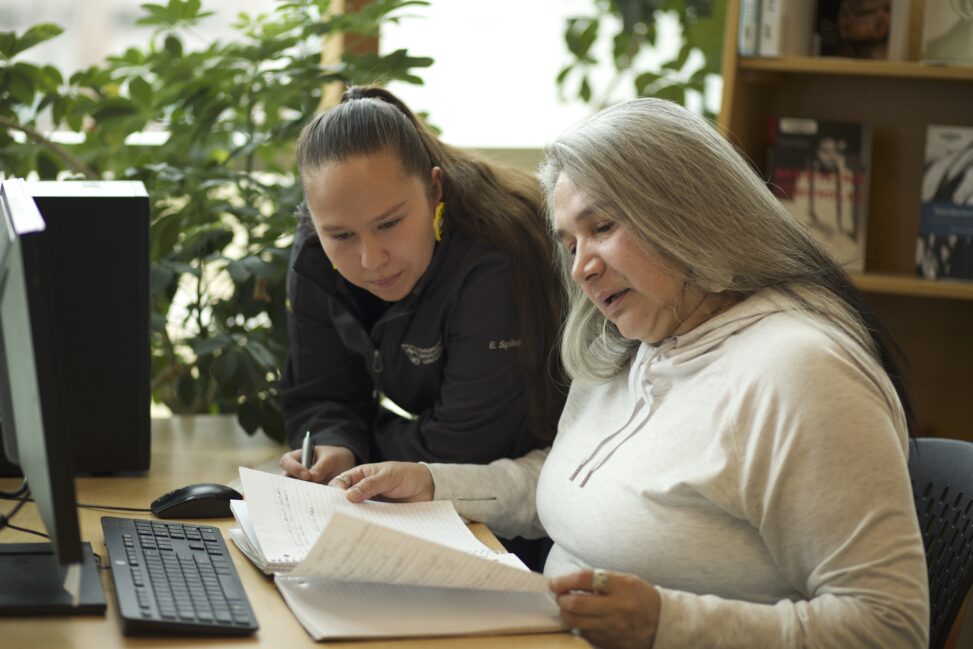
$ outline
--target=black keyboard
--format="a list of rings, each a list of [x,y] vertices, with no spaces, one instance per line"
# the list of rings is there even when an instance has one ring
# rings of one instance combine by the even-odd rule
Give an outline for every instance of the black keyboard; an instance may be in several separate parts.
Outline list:
[[[219,528],[213,526],[110,517],[105,516],[101,520],[120,614],[125,634],[250,635],[259,628]]]

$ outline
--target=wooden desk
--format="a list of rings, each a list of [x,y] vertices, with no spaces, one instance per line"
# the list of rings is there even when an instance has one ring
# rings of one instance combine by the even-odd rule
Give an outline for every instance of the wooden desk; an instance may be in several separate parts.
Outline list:
[[[238,466],[257,467],[278,456],[285,450],[262,435],[248,437],[230,417],[181,417],[153,421],[152,466],[147,475],[119,477],[81,477],[76,480],[78,502],[147,508],[152,499],[172,489],[196,482],[231,482],[238,477]],[[219,647],[240,646],[277,648],[318,647],[291,613],[270,578],[260,573],[229,539],[227,532],[234,524],[233,519],[201,520],[221,528],[260,625],[258,632],[250,638],[181,638],[177,636],[123,637],[110,574],[101,572],[109,608],[105,616],[0,618],[0,636],[3,646],[17,649],[147,647]],[[420,647],[477,649],[499,647],[579,648],[590,646],[584,641],[567,633],[555,634],[326,643],[330,647],[369,649],[373,647],[416,648]],[[99,519],[105,515],[151,519],[151,514],[100,511],[84,508],[78,510],[83,540],[90,541],[96,553],[106,556]],[[43,529],[33,505],[26,505],[14,519],[15,524],[33,529]],[[39,541],[37,537],[6,529],[0,532],[0,543]],[[473,530],[481,540],[495,548],[502,547],[483,525],[475,525]],[[0,489],[12,490],[18,482],[14,479],[0,479]],[[10,511],[9,502],[0,501],[0,511]]]

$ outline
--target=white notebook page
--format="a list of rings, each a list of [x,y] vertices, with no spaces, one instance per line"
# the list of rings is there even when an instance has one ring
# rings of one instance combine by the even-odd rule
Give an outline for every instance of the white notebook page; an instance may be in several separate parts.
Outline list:
[[[371,501],[356,504],[348,501],[344,490],[241,467],[240,477],[257,545],[269,563],[299,563],[306,556],[333,514],[340,512],[465,552],[487,556],[496,554],[478,540],[463,522],[449,500],[418,503],[387,503]]]
[[[540,632],[561,630],[565,628],[559,617],[558,608],[549,594],[541,593],[446,589],[396,585],[308,580],[279,575],[275,582],[294,614],[314,639],[400,637]]]
[[[342,513],[335,513],[305,560],[290,572],[293,577],[304,577],[335,581],[349,581],[470,589],[531,592],[548,592],[547,581],[541,574],[531,572],[524,567],[515,567],[448,547]]]

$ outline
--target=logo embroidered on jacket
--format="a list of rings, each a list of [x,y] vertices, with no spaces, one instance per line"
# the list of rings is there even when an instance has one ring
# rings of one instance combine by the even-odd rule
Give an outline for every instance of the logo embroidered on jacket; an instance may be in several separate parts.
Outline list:
[[[503,350],[515,348],[521,346],[522,342],[521,339],[510,339],[504,340],[502,339],[498,341],[490,341],[488,348],[491,350],[496,350],[498,349]]]
[[[415,366],[432,364],[441,358],[443,350],[442,339],[432,347],[424,348],[409,344],[402,344],[401,347],[404,352],[411,363]]]

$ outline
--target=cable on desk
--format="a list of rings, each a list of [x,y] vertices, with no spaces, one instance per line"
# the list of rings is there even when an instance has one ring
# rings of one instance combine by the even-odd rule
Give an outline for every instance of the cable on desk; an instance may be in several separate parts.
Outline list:
[[[148,508],[136,508],[128,507],[93,504],[77,503],[77,507],[82,508],[101,510],[129,511],[136,512],[151,513],[152,510]]]
[[[151,509],[147,508],[136,508],[96,504],[76,503],[76,507],[100,510],[127,511],[147,513],[151,513]],[[0,495],[0,499],[17,500],[21,502],[34,502],[32,497],[23,497],[3,494],[5,495]],[[21,489],[13,493],[22,493],[26,491],[26,480]]]
[[[14,517],[27,501],[26,499],[20,499],[14,507],[8,514],[0,515],[0,530],[6,527],[13,529],[30,533],[37,533],[30,530],[26,530],[13,525],[9,521]]]
[[[28,497],[17,498],[17,503],[11,512],[5,515],[0,515],[0,530],[6,527],[20,532],[35,535],[43,538],[50,539],[50,536],[46,533],[14,525],[9,522],[27,502],[33,502],[33,498]],[[91,552],[97,568],[101,570],[107,570],[111,567],[102,562],[101,556],[95,552]],[[114,507],[107,507],[110,509],[128,509],[134,511],[151,511],[130,508]],[[26,480],[18,492],[22,493],[26,491]],[[4,494],[3,499],[13,500],[10,496]],[[100,508],[99,506],[83,505],[78,505],[93,508]]]
[[[50,536],[48,534],[38,531],[14,525],[8,522],[6,525],[10,529],[38,536],[46,539],[50,539]]]

